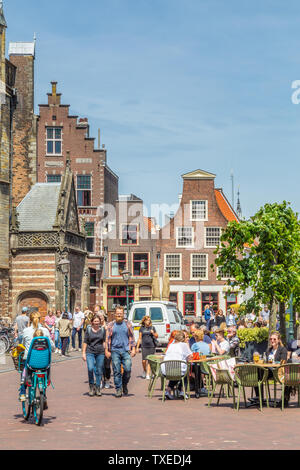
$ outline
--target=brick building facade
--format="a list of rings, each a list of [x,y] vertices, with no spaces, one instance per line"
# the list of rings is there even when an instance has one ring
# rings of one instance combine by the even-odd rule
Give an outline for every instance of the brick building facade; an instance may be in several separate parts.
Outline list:
[[[160,278],[165,270],[169,271],[170,281],[170,300],[175,301],[182,312],[186,315],[195,315],[200,316],[206,304],[212,304],[215,310],[219,307],[225,312],[229,305],[242,300],[238,293],[225,293],[229,289],[225,287],[227,281],[226,273],[221,281],[217,279],[218,271],[211,268],[216,256],[214,252],[219,241],[222,229],[226,227],[229,221],[238,219],[221,189],[214,188],[214,180],[216,175],[200,170],[183,175],[183,189],[179,209],[173,218],[160,231],[158,246],[160,254]]]
[[[157,257],[156,242],[157,234],[155,226],[151,218],[144,217],[143,210],[143,201],[139,198],[131,194],[127,196],[120,196],[116,204],[115,220],[111,223],[107,238],[104,243],[105,255],[105,262],[103,274],[103,305],[110,315],[117,304],[126,306],[126,285],[121,274],[124,270],[128,270],[132,274],[129,283],[129,302],[141,300],[151,300],[152,292],[152,281],[153,275],[157,267]]]
[[[48,95],[48,103],[39,105],[39,110],[37,140],[37,178],[39,182],[59,182],[66,164],[67,152],[70,152],[71,166],[74,174],[78,208],[78,212],[86,231],[87,239],[87,248],[89,253],[88,264],[90,271],[90,306],[103,303],[102,292],[100,288],[100,280],[103,267],[103,241],[100,236],[96,236],[97,225],[104,214],[104,204],[114,204],[118,197],[118,177],[109,167],[107,163],[107,151],[103,148],[95,148],[95,138],[89,137],[89,124],[86,118],[78,119],[78,116],[69,115],[69,105],[61,104],[61,94],[57,93],[57,83],[52,81],[52,91]]]
[[[36,142],[37,120],[34,114],[34,72],[35,50],[35,42],[17,42],[9,44],[9,60],[16,68],[16,76],[15,85],[17,96],[17,102],[13,120],[13,148],[12,171],[12,203],[15,208],[18,205],[36,182]]]
[[[6,44],[6,29],[7,27],[3,12],[2,3],[0,9],[0,316],[6,316],[9,309],[9,270],[10,266],[9,251],[9,227],[11,211],[11,176],[12,154],[12,139],[11,137],[13,113],[15,108],[15,81],[16,69],[14,65],[7,60],[5,56]]]

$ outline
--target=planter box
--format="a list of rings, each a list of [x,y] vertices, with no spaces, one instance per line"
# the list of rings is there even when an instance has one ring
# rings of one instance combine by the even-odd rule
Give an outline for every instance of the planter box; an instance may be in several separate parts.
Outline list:
[[[250,341],[245,343],[245,347],[242,351],[242,357],[252,362],[253,358],[253,352],[258,352],[261,356],[267,350],[268,346],[268,341],[265,341],[258,343],[254,341]]]

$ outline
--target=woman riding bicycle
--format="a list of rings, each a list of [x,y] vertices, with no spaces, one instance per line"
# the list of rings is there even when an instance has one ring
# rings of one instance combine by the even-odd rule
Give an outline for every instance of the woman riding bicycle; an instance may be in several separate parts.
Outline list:
[[[54,351],[55,347],[54,343],[51,339],[49,332],[46,328],[42,327],[40,323],[40,314],[37,312],[32,312],[30,315],[30,326],[23,330],[22,343],[25,348],[23,359],[26,362],[27,357],[30,346],[33,339],[37,330],[41,330],[43,332],[43,336],[47,337],[49,339],[52,351]],[[21,378],[20,397],[19,396],[20,401],[26,401],[25,391],[26,393],[26,384],[25,386],[26,380],[27,370],[25,365]],[[50,369],[49,367],[48,376],[48,380],[50,376]]]

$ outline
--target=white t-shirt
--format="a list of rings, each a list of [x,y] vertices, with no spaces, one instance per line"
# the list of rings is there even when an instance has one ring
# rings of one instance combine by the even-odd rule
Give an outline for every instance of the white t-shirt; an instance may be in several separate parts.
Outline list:
[[[75,312],[73,316],[73,327],[75,328],[79,328],[83,319],[85,318],[84,313],[81,311],[77,312]],[[80,326],[83,327],[83,326],[84,325]]]
[[[219,343],[218,341],[218,346],[226,353],[228,353],[230,350],[230,345],[228,341],[224,339],[222,339],[224,340]]]
[[[186,361],[188,357],[192,354],[192,352],[187,344],[188,343],[183,343],[181,342],[177,343],[173,342],[169,346],[165,355],[164,360],[165,361],[173,360]],[[182,375],[186,372],[187,366],[184,364],[181,365]],[[162,373],[165,374],[165,369],[164,364],[162,364],[161,369]]]

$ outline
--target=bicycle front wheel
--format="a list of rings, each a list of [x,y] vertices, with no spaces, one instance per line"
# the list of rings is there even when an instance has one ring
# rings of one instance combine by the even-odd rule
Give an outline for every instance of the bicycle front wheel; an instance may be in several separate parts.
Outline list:
[[[38,384],[36,386],[35,392],[35,396],[33,404],[33,412],[35,420],[36,425],[40,426],[42,423],[43,418],[44,402],[44,392],[40,390]]]

